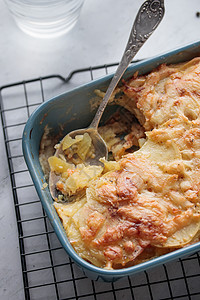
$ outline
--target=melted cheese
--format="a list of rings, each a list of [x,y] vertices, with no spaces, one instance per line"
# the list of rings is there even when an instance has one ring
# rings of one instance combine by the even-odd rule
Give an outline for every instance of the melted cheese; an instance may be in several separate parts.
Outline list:
[[[200,58],[196,58],[189,62],[170,66],[162,65],[156,70],[147,75],[139,77],[135,76],[123,85],[121,90],[125,95],[117,100],[113,100],[135,114],[146,131],[146,140],[142,141],[142,146],[138,151],[126,155],[119,160],[117,166],[113,165],[112,169],[91,182],[82,199],[77,199],[76,203],[69,203],[65,204],[55,203],[55,207],[63,223],[69,239],[74,248],[81,257],[97,266],[104,268],[119,268],[126,267],[172,250],[196,241],[199,236],[200,222],[200,90]],[[113,141],[109,141],[111,148]]]

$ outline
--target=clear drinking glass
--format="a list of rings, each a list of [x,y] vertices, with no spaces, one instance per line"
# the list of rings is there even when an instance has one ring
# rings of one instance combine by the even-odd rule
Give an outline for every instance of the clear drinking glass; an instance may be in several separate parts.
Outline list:
[[[8,7],[18,26],[25,32],[31,35],[36,37],[47,38],[56,37],[61,35],[69,31],[76,23],[78,19],[84,0],[5,0]]]

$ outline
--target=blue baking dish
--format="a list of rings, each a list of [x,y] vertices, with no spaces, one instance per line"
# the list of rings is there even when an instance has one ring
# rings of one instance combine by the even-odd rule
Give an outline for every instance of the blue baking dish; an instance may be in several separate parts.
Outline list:
[[[60,124],[64,128],[63,132],[63,136],[68,132],[75,129],[87,127],[90,123],[95,113],[96,112],[91,110],[90,100],[95,97],[94,90],[99,89],[105,91],[113,75],[109,75],[57,96],[41,104],[32,114],[28,120],[23,133],[23,152],[30,173],[40,199],[48,217],[63,247],[76,264],[81,268],[88,277],[94,280],[101,280],[109,282],[114,281],[122,277],[140,272],[167,262],[195,252],[200,250],[200,242],[150,260],[145,262],[128,268],[116,270],[108,270],[99,268],[87,262],[78,256],[69,242],[66,233],[58,216],[54,208],[53,203],[48,187],[44,188],[45,178],[39,162],[39,150],[41,138],[44,132],[45,125],[52,129],[52,134],[58,134],[60,131]],[[128,78],[137,71],[141,74],[147,73],[162,63],[176,63],[188,60],[200,55],[200,41],[194,43],[172,51],[150,59],[131,65],[125,73],[124,78]]]

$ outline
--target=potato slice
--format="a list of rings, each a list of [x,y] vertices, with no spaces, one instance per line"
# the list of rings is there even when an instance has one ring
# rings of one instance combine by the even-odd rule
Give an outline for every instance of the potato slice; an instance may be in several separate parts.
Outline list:
[[[82,208],[82,207],[86,202],[86,198],[81,198],[83,199],[78,199],[74,202],[64,203],[66,204],[55,202],[54,201],[54,206],[57,211],[57,212],[62,219],[64,214],[64,216],[72,217],[76,212]]]
[[[114,161],[109,161],[104,158],[100,158],[100,163],[101,161],[104,165],[104,173],[106,173],[110,171],[119,170],[120,168],[120,166],[118,162]]]
[[[68,135],[66,135],[62,141],[61,143],[62,145],[62,149],[65,150],[71,147],[72,145],[77,143],[81,141],[82,139],[83,141],[83,135],[76,135],[75,138],[72,138]]]
[[[85,160],[88,153],[92,145],[92,141],[91,138],[88,133],[86,133],[83,135],[83,139],[77,144],[77,151],[76,151],[78,155],[82,160],[83,161]]]
[[[173,141],[170,141],[168,145],[164,144],[160,144],[155,142],[150,139],[147,139],[145,143],[143,145],[138,151],[134,153],[136,157],[146,157],[150,160],[156,163],[163,162],[170,162],[176,159],[181,159],[181,155],[179,150],[178,148]]]
[[[182,228],[174,233],[173,235],[169,237],[164,245],[161,246],[165,248],[181,247],[187,244],[193,239],[200,229],[200,223],[198,222],[194,223],[194,222],[187,226]]]
[[[76,170],[65,182],[66,189],[68,190],[70,194],[74,194],[78,191],[77,190],[85,188],[88,186],[90,181],[98,177],[102,173],[103,169],[101,166],[85,166],[80,164],[80,165],[77,166]]]
[[[70,164],[66,162],[60,158],[59,158],[55,156],[52,156],[48,158],[48,160],[50,167],[51,171],[58,173],[62,173],[67,172],[68,169],[73,169],[76,167],[72,164]]]

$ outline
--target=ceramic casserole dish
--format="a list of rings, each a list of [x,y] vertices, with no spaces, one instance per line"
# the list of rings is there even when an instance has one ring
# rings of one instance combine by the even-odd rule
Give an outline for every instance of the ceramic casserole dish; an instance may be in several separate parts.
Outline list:
[[[138,272],[143,271],[167,262],[195,252],[200,250],[200,242],[174,251],[169,253],[134,266],[122,269],[112,270],[103,269],[95,266],[80,258],[71,245],[67,237],[66,233],[53,205],[53,200],[50,194],[48,186],[44,188],[45,178],[39,160],[39,154],[40,142],[46,126],[50,128],[55,136],[59,133],[61,124],[63,128],[63,136],[73,130],[87,127],[91,122],[96,111],[91,111],[91,105],[90,101],[94,96],[94,89],[105,91],[113,75],[108,75],[104,77],[57,96],[41,104],[32,114],[28,120],[23,133],[23,149],[24,157],[39,197],[57,236],[66,252],[73,260],[84,272],[88,277],[94,280],[101,280],[109,282],[114,281],[125,276],[132,275]],[[141,74],[146,74],[158,66],[163,63],[171,64],[186,61],[200,55],[200,41],[150,59],[133,64],[128,68],[124,76],[125,79],[128,78],[137,71]]]

